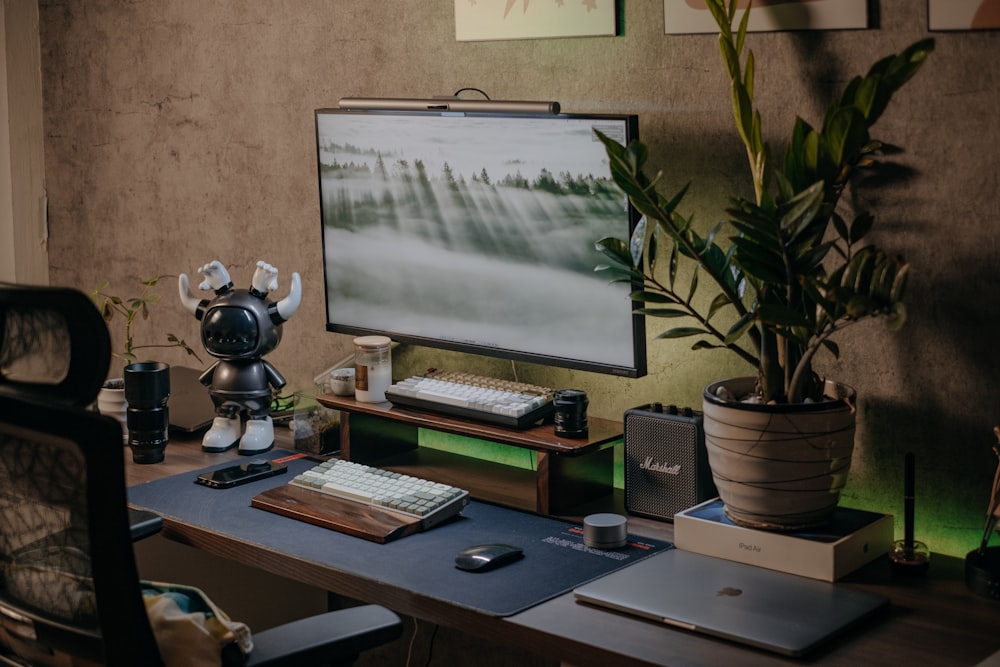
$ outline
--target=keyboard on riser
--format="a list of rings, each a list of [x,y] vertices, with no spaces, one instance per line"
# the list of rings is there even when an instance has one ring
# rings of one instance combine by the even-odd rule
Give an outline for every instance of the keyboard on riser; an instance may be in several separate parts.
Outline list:
[[[530,427],[551,414],[553,410],[553,390],[545,387],[454,371],[436,372],[413,376],[392,385],[386,392],[387,399],[397,405],[413,407],[488,423],[522,429]]]
[[[321,463],[296,476],[287,484],[310,489],[342,499],[356,502],[403,514],[408,517],[419,519],[420,529],[425,530],[457,514],[469,503],[469,492],[459,488],[354,462],[337,459],[332,459]]]

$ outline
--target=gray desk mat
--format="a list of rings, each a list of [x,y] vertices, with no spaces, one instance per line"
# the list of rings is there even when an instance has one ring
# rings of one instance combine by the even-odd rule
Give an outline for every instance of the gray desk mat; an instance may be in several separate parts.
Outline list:
[[[669,543],[630,536],[629,545],[619,550],[595,550],[584,545],[580,525],[473,500],[458,517],[432,529],[381,545],[249,506],[252,496],[284,483],[316,462],[301,458],[288,461],[288,473],[221,491],[193,483],[198,473],[232,464],[228,463],[129,487],[128,494],[130,505],[287,554],[493,616],[512,615],[673,546]],[[468,546],[499,541],[524,548],[524,558],[488,572],[475,573],[458,570],[454,565],[454,554]],[[281,458],[294,453],[277,450],[264,454],[264,458]]]

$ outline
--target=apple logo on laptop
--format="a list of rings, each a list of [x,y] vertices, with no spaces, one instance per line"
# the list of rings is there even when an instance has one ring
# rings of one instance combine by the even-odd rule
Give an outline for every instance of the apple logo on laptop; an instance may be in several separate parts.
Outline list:
[[[735,597],[741,595],[743,591],[738,588],[727,586],[725,586],[717,592],[717,596],[726,596]]]

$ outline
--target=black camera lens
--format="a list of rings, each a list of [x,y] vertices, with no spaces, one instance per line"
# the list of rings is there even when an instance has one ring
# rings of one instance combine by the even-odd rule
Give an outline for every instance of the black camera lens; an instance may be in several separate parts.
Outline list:
[[[554,414],[554,430],[555,434],[571,438],[584,438],[588,436],[587,408],[589,401],[584,391],[573,389],[562,389],[556,391],[553,396]]]
[[[126,366],[124,373],[124,392],[127,403],[126,422],[128,429],[128,442],[133,454],[133,461],[137,463],[157,463],[164,460],[164,451],[168,438],[168,425],[169,421],[167,403],[170,393],[169,366],[161,362],[138,362]]]

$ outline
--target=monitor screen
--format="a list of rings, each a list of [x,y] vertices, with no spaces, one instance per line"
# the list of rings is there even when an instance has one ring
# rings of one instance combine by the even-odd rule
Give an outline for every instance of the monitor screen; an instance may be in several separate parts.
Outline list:
[[[466,113],[427,111],[357,111],[322,109],[315,111],[328,331],[357,335],[382,334],[400,342],[630,377],[645,375],[645,335],[642,317],[634,313],[628,284],[610,284],[605,274],[593,271],[603,260],[594,243],[606,235],[628,238],[637,220],[624,195],[611,180],[608,159],[594,128],[624,143],[637,137],[637,117],[621,115]]]

